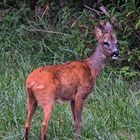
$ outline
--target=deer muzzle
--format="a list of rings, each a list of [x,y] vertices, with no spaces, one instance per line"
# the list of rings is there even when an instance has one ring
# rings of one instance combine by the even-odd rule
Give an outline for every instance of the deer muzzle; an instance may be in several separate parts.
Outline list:
[[[119,54],[119,51],[117,50],[113,52],[112,53],[112,59],[117,59]]]

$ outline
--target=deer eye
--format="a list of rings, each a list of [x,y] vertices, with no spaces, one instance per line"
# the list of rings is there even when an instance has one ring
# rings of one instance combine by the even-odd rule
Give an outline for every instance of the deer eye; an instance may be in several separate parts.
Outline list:
[[[107,42],[103,42],[103,45],[108,47],[109,45],[109,43]]]

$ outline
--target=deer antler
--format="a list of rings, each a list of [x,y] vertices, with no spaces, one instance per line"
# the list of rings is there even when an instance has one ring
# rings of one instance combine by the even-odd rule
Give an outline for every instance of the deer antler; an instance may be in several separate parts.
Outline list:
[[[99,7],[100,11],[102,11],[102,13],[104,13],[107,17],[111,17],[111,19],[110,20],[110,21],[112,25],[112,26],[117,27],[118,27],[117,20],[115,16],[112,17],[110,15],[108,12],[108,9],[102,5],[103,6]],[[101,24],[102,26],[102,23]]]
[[[105,7],[104,6],[100,6],[102,7],[99,7],[100,11],[102,11],[102,13],[104,13],[107,17],[111,17],[110,16]]]

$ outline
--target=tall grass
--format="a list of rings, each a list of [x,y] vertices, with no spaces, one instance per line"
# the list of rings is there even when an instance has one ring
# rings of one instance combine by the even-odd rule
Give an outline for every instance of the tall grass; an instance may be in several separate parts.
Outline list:
[[[131,140],[136,139],[140,139],[140,114],[139,109],[140,105],[139,103],[140,99],[139,96],[140,93],[135,91],[135,92],[130,89],[125,81],[123,81],[120,75],[116,75],[111,70],[109,74],[104,73],[97,82],[96,87],[94,91],[87,100],[84,108],[83,115],[83,125],[81,139],[85,140],[86,139],[114,140],[129,139]],[[0,77],[1,78],[0,89],[0,106],[1,110],[0,115],[0,139],[7,140],[16,140],[23,139],[24,135],[24,128],[26,117],[27,107],[26,103],[25,78],[26,73],[19,69],[13,68],[7,68]],[[48,139],[74,139],[74,125],[71,113],[69,104],[59,105],[59,104],[55,106],[52,118],[49,125],[48,132]],[[43,118],[43,114],[40,108],[38,107],[34,117],[33,118],[33,122],[31,130],[31,139],[36,140],[40,138],[41,122]],[[24,65],[22,62],[20,65]],[[28,65],[25,67],[28,68]]]
[[[91,53],[91,49],[86,46],[95,42],[92,34],[88,34],[87,32],[80,32],[78,26],[72,27],[68,26],[69,17],[67,17],[65,11],[63,14],[60,21],[55,26],[50,23],[49,19],[45,19],[34,21],[29,20],[21,21],[20,12],[14,10],[7,13],[0,27],[1,30],[0,35],[0,139],[5,140],[18,140],[24,138],[24,130],[27,108],[27,100],[25,88],[25,81],[28,74],[30,72],[37,67],[50,64],[62,63],[66,61],[83,59]],[[83,112],[83,126],[81,136],[81,140],[136,140],[140,139],[140,96],[139,85],[137,90],[132,89],[129,83],[122,78],[121,74],[107,67],[97,82],[96,87],[87,100]],[[48,132],[48,139],[63,140],[70,140],[74,139],[74,122],[73,122],[69,104],[62,105],[58,104],[55,107],[52,118],[49,125]],[[40,137],[40,133],[43,116],[42,110],[38,107],[34,116],[30,136],[31,140],[38,140]],[[69,34],[69,36],[39,32],[33,32],[37,29],[49,30]],[[87,14],[85,11],[80,14],[80,24],[86,23]],[[16,23],[13,17],[17,17]]]

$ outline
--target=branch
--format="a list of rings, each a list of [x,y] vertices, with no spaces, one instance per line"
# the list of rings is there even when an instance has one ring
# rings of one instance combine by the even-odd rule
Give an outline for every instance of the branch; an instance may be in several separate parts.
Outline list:
[[[46,33],[55,34],[67,36],[71,36],[71,35],[60,32],[49,31],[45,30],[38,29],[32,30],[34,29],[27,30],[30,32],[42,32]]]
[[[84,5],[84,7],[90,10],[95,12],[99,15],[103,14],[103,12],[98,11],[93,8],[90,7],[86,5]]]

